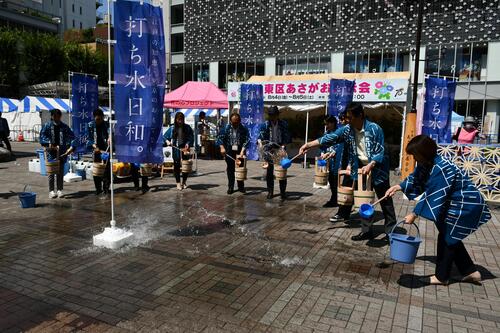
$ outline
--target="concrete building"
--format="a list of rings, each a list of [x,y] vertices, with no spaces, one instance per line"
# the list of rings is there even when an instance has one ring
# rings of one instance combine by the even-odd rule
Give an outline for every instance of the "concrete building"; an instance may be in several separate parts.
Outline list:
[[[26,30],[30,30],[61,34],[68,29],[82,29],[91,28],[96,25],[96,1],[92,0],[0,0],[0,25],[19,28]]]
[[[295,74],[412,71],[414,66],[414,43],[416,27],[416,4],[410,1],[310,0],[266,1],[168,0],[163,2],[168,35],[169,86],[173,90],[188,80],[211,81],[224,90],[230,81],[244,81],[253,75],[280,75]],[[425,9],[421,59],[419,82],[423,83],[426,75],[434,75],[452,77],[458,81],[455,110],[462,115],[471,115],[488,125],[490,134],[497,136],[499,131],[500,114],[500,35],[499,0],[448,0],[444,1],[428,1]]]

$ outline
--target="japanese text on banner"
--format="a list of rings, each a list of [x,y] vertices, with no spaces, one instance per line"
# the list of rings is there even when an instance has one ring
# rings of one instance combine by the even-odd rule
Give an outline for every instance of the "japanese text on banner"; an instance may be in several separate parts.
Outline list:
[[[73,73],[71,81],[72,86],[71,109],[72,128],[75,135],[75,153],[86,153],[87,149],[86,142],[87,142],[86,131],[86,127],[91,120],[92,122],[93,112],[98,106],[98,84],[96,76],[78,73]]]

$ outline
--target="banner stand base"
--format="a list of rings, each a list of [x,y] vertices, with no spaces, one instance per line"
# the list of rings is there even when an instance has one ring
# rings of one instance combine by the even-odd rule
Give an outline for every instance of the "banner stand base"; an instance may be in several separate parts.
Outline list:
[[[114,250],[119,248],[123,246],[128,242],[130,242],[133,238],[133,233],[129,231],[126,231],[122,229],[114,227],[106,227],[103,233],[93,236],[93,242],[94,246],[103,247]]]
[[[76,173],[70,172],[63,177],[65,183],[77,182],[82,181],[82,177]]]

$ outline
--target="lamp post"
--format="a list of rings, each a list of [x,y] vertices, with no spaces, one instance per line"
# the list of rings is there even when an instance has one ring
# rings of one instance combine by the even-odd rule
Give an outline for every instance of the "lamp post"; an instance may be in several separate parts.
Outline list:
[[[418,90],[419,69],[420,65],[420,56],[421,40],[422,32],[423,14],[424,0],[419,0],[417,22],[417,28],[415,45],[416,47],[415,53],[414,68],[413,88],[412,97],[411,113],[417,113],[416,105]]]

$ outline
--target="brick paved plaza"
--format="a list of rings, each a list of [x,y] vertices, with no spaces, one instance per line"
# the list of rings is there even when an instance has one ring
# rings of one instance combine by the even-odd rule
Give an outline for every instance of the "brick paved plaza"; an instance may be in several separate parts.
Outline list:
[[[200,175],[189,179],[190,188],[182,192],[176,190],[172,175],[151,180],[152,191],[144,195],[133,191],[130,183],[116,184],[117,224],[131,229],[138,236],[132,245],[115,252],[93,247],[91,238],[109,224],[109,200],[98,198],[93,194],[93,181],[65,184],[66,199],[52,200],[48,198],[46,178],[27,171],[29,153],[13,162],[0,164],[0,332],[368,332],[500,332],[500,277],[499,211],[491,206],[494,218],[464,242],[485,278],[482,286],[460,283],[447,286],[420,288],[414,276],[433,274],[437,232],[432,223],[420,220],[418,224],[424,239],[415,265],[392,264],[389,260],[388,248],[380,235],[374,241],[355,243],[349,238],[359,232],[359,222],[332,225],[327,218],[336,210],[321,208],[330,192],[312,189],[313,169],[304,170],[295,164],[289,171],[289,200],[282,204],[277,196],[273,201],[266,201],[259,163],[249,163],[248,194],[226,195],[225,164],[221,161],[199,161]],[[22,190],[29,183],[37,194],[37,208],[20,210],[16,193]],[[401,218],[411,209],[412,205],[397,194],[396,211]],[[37,147],[33,144],[13,144],[16,151],[32,152]]]

